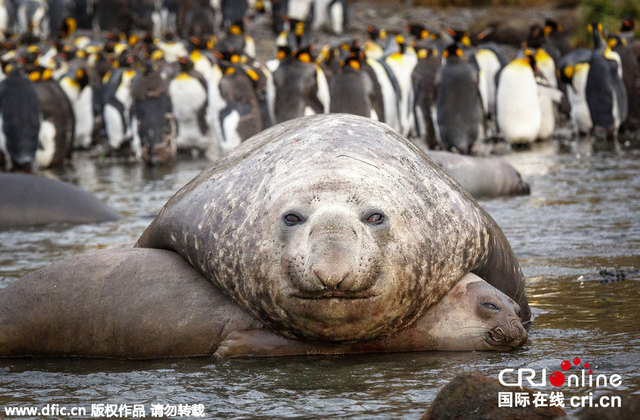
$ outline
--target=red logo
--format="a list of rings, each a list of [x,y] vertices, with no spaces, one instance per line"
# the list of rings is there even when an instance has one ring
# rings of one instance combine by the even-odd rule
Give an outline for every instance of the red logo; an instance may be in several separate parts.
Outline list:
[[[565,376],[562,372],[558,371],[554,371],[550,376],[549,381],[552,385],[558,387],[563,385],[565,381]],[[567,360],[561,361],[561,369],[564,371],[568,371],[571,367],[571,363]],[[579,366],[581,362],[580,358],[577,357],[573,359],[573,365]],[[585,363],[583,368],[589,368],[589,363]],[[589,374],[593,374],[593,370],[589,370]]]

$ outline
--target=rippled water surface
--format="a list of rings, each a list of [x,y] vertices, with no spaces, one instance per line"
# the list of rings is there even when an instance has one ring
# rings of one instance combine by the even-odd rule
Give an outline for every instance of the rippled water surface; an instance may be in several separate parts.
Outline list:
[[[177,359],[141,362],[61,359],[0,360],[0,406],[59,404],[86,406],[99,403],[122,404],[146,404],[147,414],[151,404],[204,404],[207,417],[279,417],[296,416],[385,418],[392,417],[420,418],[440,387],[461,371],[477,370],[495,378],[505,368],[530,367],[536,369],[559,370],[560,362],[578,357],[592,366],[594,373],[620,374],[622,386],[608,389],[619,394],[640,392],[640,276],[633,271],[640,268],[640,150],[595,153],[582,143],[560,151],[554,142],[505,156],[533,186],[531,196],[480,201],[508,236],[528,279],[527,291],[531,305],[539,309],[526,347],[510,353],[465,352],[461,353],[442,352],[353,356],[219,361],[212,359]],[[50,175],[86,187],[126,216],[119,222],[80,226],[57,226],[0,232],[0,287],[49,262],[81,252],[100,248],[132,245],[164,203],[171,195],[208,165],[204,162],[185,162],[170,170],[151,170],[135,165],[101,165],[79,158],[72,168]],[[622,281],[606,282],[599,270],[622,270],[629,275]],[[565,390],[565,395],[583,395],[607,391],[586,386]]]

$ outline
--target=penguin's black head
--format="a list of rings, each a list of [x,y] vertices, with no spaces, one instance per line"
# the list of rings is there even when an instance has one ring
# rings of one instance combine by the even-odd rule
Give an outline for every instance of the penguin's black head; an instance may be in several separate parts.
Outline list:
[[[443,56],[448,59],[451,58],[460,58],[463,56],[463,52],[458,43],[454,43],[447,46],[447,47],[443,52]]]
[[[384,30],[379,29],[371,25],[367,25],[366,28],[368,35],[370,40],[375,41],[379,39],[386,39],[386,31]]]
[[[178,62],[180,67],[180,71],[183,72],[187,73],[194,69],[194,64],[193,62],[189,57],[185,56],[184,57],[180,57],[178,58]]]
[[[419,40],[429,38],[430,34],[429,30],[427,29],[425,25],[418,23],[412,23],[405,26],[410,35]]]
[[[590,35],[592,35],[594,50],[603,47],[604,43],[604,32],[603,25],[597,21],[592,23],[588,24],[587,28]]]
[[[467,47],[471,45],[471,41],[469,36],[467,32],[466,31],[451,29],[453,28],[447,28],[446,31],[453,39],[455,44],[456,43],[457,43]]]
[[[534,48],[540,48],[545,39],[544,30],[540,25],[536,24],[530,26],[529,34],[526,42],[529,47]]]
[[[561,81],[566,84],[571,84],[574,76],[575,70],[574,66],[570,65],[567,65],[557,70],[558,75]]]
[[[350,46],[347,44],[343,44],[342,50],[346,53],[344,58],[341,62],[341,67],[348,67],[358,71],[361,69],[362,64],[365,60],[365,56],[360,44],[358,40],[354,40]]]
[[[608,47],[613,49],[614,48],[619,45],[623,45],[624,46],[627,44],[625,39],[618,35],[612,34],[610,34],[607,38],[607,43]]]
[[[295,52],[295,56],[298,60],[299,61],[306,63],[311,63],[313,60],[313,46],[309,46],[300,49]]]
[[[79,85],[81,90],[89,84],[89,76],[87,71],[84,67],[80,67],[82,68],[77,69],[74,74],[74,79]]]
[[[188,41],[189,50],[191,51],[195,50],[202,49],[204,48],[206,43],[203,40],[199,38],[194,36],[195,37],[190,37]]]
[[[621,20],[621,25],[620,32],[633,32],[635,29],[635,22],[632,18],[628,17],[626,17]]]
[[[561,33],[563,30],[562,26],[556,21],[551,19],[547,19],[545,20],[544,29],[544,33],[547,38],[551,33]]]

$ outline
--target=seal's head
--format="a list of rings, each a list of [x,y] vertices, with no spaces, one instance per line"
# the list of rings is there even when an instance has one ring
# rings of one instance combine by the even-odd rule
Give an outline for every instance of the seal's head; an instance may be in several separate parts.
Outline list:
[[[505,294],[473,274],[469,273],[458,282],[441,301],[434,306],[420,322],[428,333],[430,340],[434,343],[434,348],[440,350],[510,350],[520,347],[526,342],[528,335],[522,323],[520,306]]]
[[[138,242],[138,246],[170,249],[176,251],[241,306],[275,330],[286,336],[338,342],[365,340],[389,334],[412,323],[466,274],[487,258],[492,221],[466,193],[427,157],[386,125],[364,118],[341,114],[330,114],[293,120],[264,131],[248,140],[188,184],[171,199]]]

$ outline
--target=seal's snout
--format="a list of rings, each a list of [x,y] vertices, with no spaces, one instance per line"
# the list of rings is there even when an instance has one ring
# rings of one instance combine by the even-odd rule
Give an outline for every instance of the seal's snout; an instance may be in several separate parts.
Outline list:
[[[351,275],[353,270],[351,264],[349,264],[345,261],[339,261],[334,264],[327,261],[319,264],[315,264],[312,270],[315,275],[327,289],[333,290],[340,289],[344,289],[348,282],[344,281]]]
[[[513,316],[508,319],[507,322],[492,329],[487,334],[487,340],[491,346],[517,348],[523,346],[528,337],[527,331],[525,330],[519,317]]]

